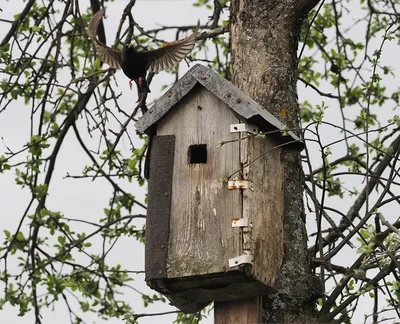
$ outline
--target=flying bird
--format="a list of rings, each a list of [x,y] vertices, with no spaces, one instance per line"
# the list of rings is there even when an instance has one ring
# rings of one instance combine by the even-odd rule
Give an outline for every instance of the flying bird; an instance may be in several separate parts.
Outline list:
[[[199,22],[193,34],[183,39],[171,43],[167,43],[159,49],[147,51],[136,51],[132,44],[125,45],[121,52],[115,49],[109,47],[97,39],[96,35],[98,26],[102,19],[105,13],[104,8],[95,14],[89,24],[88,29],[88,33],[91,37],[94,43],[95,49],[101,61],[107,64],[112,68],[116,69],[121,68],[126,76],[130,79],[129,85],[132,89],[132,79],[137,85],[139,95],[150,92],[146,79],[146,75],[147,71],[156,73],[172,67],[179,63],[186,55],[190,53],[194,46],[198,30],[200,26]]]

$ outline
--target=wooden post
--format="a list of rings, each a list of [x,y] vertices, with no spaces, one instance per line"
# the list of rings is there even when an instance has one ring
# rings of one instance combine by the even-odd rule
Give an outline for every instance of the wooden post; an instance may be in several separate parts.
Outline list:
[[[262,315],[262,308],[261,301],[262,297],[258,297],[250,299],[232,301],[226,302],[214,302],[214,324],[230,324],[234,323],[243,324],[257,324],[262,322],[261,313]]]

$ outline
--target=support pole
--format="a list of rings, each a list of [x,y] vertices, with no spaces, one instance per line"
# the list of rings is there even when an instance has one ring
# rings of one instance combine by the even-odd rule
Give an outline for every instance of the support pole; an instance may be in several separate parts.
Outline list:
[[[262,322],[261,316],[262,312],[261,301],[262,297],[251,298],[251,299],[231,301],[225,302],[214,302],[214,324],[230,324],[234,323],[241,324],[257,324]]]

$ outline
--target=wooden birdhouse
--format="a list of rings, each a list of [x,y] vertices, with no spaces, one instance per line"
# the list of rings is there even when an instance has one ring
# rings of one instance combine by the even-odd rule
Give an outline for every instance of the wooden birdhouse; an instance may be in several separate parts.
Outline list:
[[[302,148],[302,142],[293,132],[284,132],[284,125],[266,110],[229,82],[204,66],[196,65],[171,87],[136,124],[138,132],[147,134],[151,137],[148,158],[148,205],[146,227],[145,271],[147,285],[162,293],[176,306],[185,312],[195,312],[212,301],[224,301],[248,298],[271,292],[283,261],[284,173],[282,159],[284,150],[288,148],[298,150]]]

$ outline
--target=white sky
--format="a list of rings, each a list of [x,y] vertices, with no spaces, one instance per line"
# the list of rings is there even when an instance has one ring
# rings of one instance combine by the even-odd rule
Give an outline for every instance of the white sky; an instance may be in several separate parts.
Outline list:
[[[48,200],[48,209],[62,211],[65,217],[82,219],[95,222],[104,216],[103,208],[108,207],[108,202],[112,193],[110,186],[102,179],[97,179],[95,185],[89,180],[62,179],[68,174],[75,175],[81,174],[84,166],[91,163],[75,139],[75,135],[71,132],[67,137],[58,157]],[[207,21],[210,11],[193,7],[192,1],[142,1],[138,0],[132,12],[135,20],[146,29],[156,28],[160,25],[194,25],[199,18],[203,24]],[[6,207],[1,221],[0,240],[4,238],[3,229],[15,229],[30,197],[28,190],[24,190],[15,185],[14,174],[3,174],[0,183],[0,206]],[[0,117],[0,137],[4,137],[6,145],[13,149],[21,147],[29,140],[30,124],[30,108],[24,107],[22,103],[13,103]],[[108,258],[109,262],[120,264],[130,270],[144,270],[144,246],[131,237],[120,240]],[[118,0],[107,5],[105,24],[108,44],[113,42],[118,24],[123,10],[128,2]],[[159,302],[144,309],[140,294],[127,290],[124,297],[132,306],[136,313],[149,313],[176,310],[172,307]],[[116,75],[122,96],[119,101],[120,105],[129,115],[132,110],[136,99],[136,90],[129,91],[127,79],[119,70]],[[53,309],[43,311],[43,324],[52,323],[64,324],[71,322],[65,306],[62,302]],[[0,322],[13,324],[33,322],[33,316],[17,317],[18,310],[7,305],[2,312]],[[170,83],[175,79],[166,73],[161,73],[154,78],[151,86],[152,92],[149,96],[148,103],[161,95],[159,90],[163,84]],[[144,189],[125,181],[122,186],[126,191],[132,193],[138,201],[144,202]],[[20,12],[25,4],[20,1],[12,1],[13,6],[2,7],[2,18],[8,17]],[[145,317],[140,319],[139,323],[172,323],[177,316],[175,314],[162,317]],[[144,275],[137,275],[135,280],[132,284],[137,290],[150,294],[156,293],[147,287],[144,281]],[[119,148],[129,157],[130,142],[125,138],[121,140]],[[89,323],[94,322],[103,323],[91,314],[85,313],[82,318]],[[86,136],[85,141],[95,149],[97,140],[91,140]],[[9,27],[5,25],[0,31],[0,38],[3,38]],[[162,38],[174,40],[174,33],[169,34],[164,33]],[[125,323],[122,319],[111,319],[106,323]],[[130,126],[130,134],[132,138],[136,137],[132,122]],[[145,213],[144,209],[136,208],[132,213]],[[87,5],[88,1],[80,1],[81,10]],[[0,155],[6,150],[1,143],[0,150]],[[142,227],[143,221],[138,221],[138,229]],[[84,122],[80,121],[81,126],[85,127]],[[185,63],[181,66],[185,70]]]

